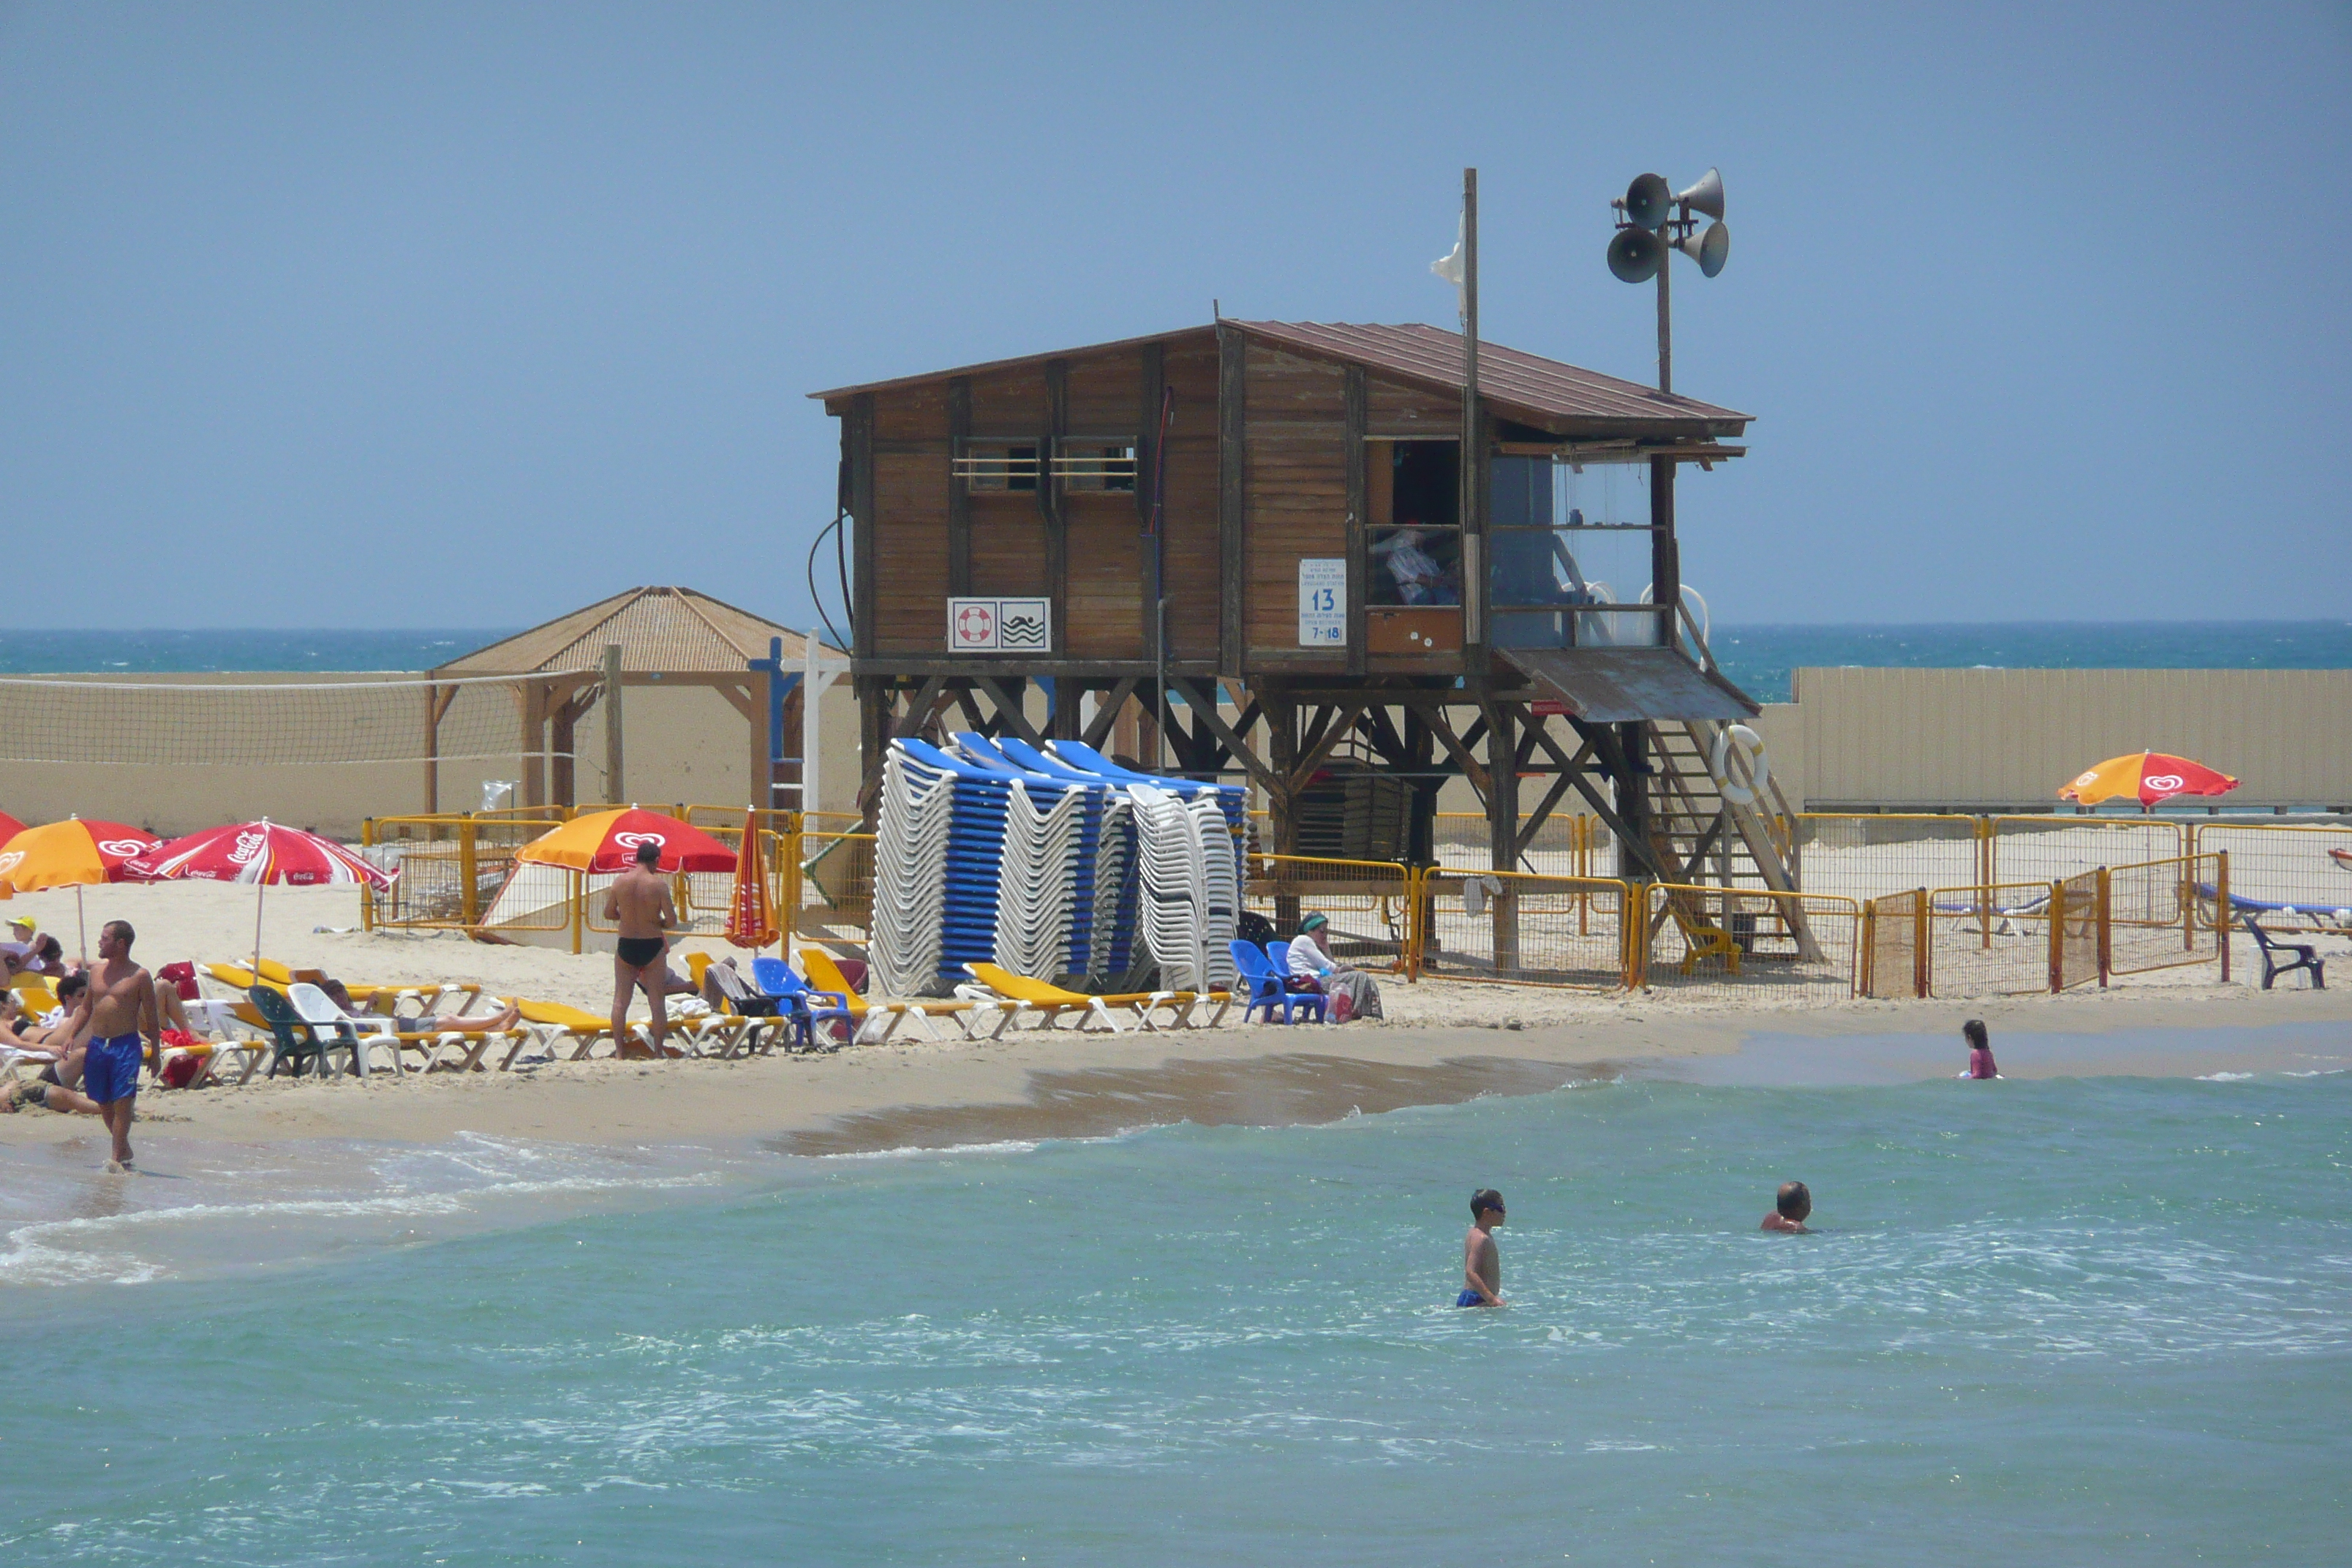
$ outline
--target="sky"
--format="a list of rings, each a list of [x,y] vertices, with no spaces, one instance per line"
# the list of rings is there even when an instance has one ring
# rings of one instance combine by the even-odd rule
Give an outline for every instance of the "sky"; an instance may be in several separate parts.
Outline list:
[[[31,5],[0,0],[0,527],[99,568],[80,589],[12,595],[15,626],[521,626],[640,583],[683,583],[795,626],[808,622],[807,548],[834,510],[838,429],[808,391],[1205,322],[1213,303],[1246,319],[1454,323],[1454,296],[1427,268],[1454,241],[1463,167],[1480,170],[1483,336],[1637,381],[1654,377],[1653,298],[1606,272],[1611,197],[1648,169],[1681,186],[1720,166],[1735,243],[1722,277],[1675,277],[1675,388],[1751,414],[1750,455],[1679,487],[1684,572],[1726,623],[2334,617],[2344,614],[2352,304],[2352,7],[2261,6],[1125,5]]]

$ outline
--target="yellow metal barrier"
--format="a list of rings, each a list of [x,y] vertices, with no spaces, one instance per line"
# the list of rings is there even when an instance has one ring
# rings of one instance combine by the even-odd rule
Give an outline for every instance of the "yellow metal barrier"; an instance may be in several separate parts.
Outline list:
[[[1990,819],[1957,814],[1850,814],[1806,813],[1795,818],[1793,858],[1801,868],[1800,885],[1805,889],[1868,900],[1927,889],[1990,881]]]
[[[2232,900],[2231,859],[2227,851],[2107,868],[2105,952],[2109,974],[2137,973],[2213,962],[2221,963],[2221,981],[2229,982],[2229,931]]]
[[[1401,863],[1251,854],[1242,890],[1244,908],[1265,916],[1283,939],[1295,935],[1305,914],[1317,911],[1327,917],[1333,957],[1362,969],[1364,959],[1387,959],[1390,973],[1416,978],[1415,870]]]
[[[1639,929],[1639,896],[1628,883],[1612,879],[1559,877],[1523,872],[1500,873],[1438,867],[1421,871],[1413,904],[1418,915],[1419,968],[1444,977],[1607,990],[1632,984],[1633,932]]]
[[[864,941],[870,921],[874,882],[874,834],[803,830],[789,843],[782,873],[782,892],[778,901],[781,922],[789,933],[823,940]]]
[[[1981,878],[1984,882],[2048,882],[2072,878],[2102,866],[2139,863],[2179,858],[2187,852],[2183,824],[2159,818],[2051,815],[1995,816],[1986,819],[1990,825],[1990,858]]]
[[[1605,843],[1608,836],[1594,818],[1559,810],[1547,816],[1523,854],[1521,869],[1546,876],[1581,878],[1597,875],[1593,860],[1596,842]],[[1455,870],[1485,870],[1491,862],[1491,831],[1486,816],[1477,813],[1437,813],[1433,823],[1433,849],[1438,865]]]
[[[1654,883],[1646,885],[1643,927],[1637,948],[1640,984],[1734,998],[1772,992],[1797,998],[1825,1000],[1853,996],[1858,974],[1862,905],[1851,897],[1809,893],[1783,893],[1757,889]]]
[[[2267,932],[2352,931],[2352,823],[2316,824],[2215,821],[2194,825],[2192,847],[2195,855],[2225,853],[2229,856],[2233,908],[2239,914],[2253,913]]]
[[[1923,998],[1930,994],[1930,895],[1925,888],[1874,898],[1863,906],[1863,929],[1857,994],[1879,999]]]
[[[559,824],[545,807],[535,817],[506,813],[370,818],[362,824],[362,847],[385,852],[380,858],[400,873],[391,889],[381,891],[362,884],[362,927],[368,930],[471,930],[480,925],[516,868],[515,852]],[[541,911],[534,907],[520,920],[506,922],[516,930],[561,931],[570,921],[568,910]]]

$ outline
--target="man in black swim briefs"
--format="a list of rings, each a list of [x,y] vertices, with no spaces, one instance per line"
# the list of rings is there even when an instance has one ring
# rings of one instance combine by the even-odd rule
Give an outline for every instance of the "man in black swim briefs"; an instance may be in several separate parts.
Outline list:
[[[662,843],[649,837],[636,845],[635,864],[614,881],[605,903],[604,917],[616,924],[619,934],[615,951],[615,991],[611,1019],[617,1054],[631,1055],[626,1016],[633,990],[642,989],[650,1003],[651,1053],[656,1058],[666,1055],[666,997],[668,989],[667,935],[677,921],[667,880],[658,871]]]

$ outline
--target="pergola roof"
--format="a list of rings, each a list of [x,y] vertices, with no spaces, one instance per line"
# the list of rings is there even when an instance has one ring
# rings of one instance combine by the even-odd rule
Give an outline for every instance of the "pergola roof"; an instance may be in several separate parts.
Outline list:
[[[787,666],[805,657],[805,635],[683,586],[638,586],[454,659],[430,673],[455,676],[591,670],[601,665],[605,646],[620,644],[624,670],[631,672],[742,674],[750,660],[768,658],[772,639],[782,638]]]

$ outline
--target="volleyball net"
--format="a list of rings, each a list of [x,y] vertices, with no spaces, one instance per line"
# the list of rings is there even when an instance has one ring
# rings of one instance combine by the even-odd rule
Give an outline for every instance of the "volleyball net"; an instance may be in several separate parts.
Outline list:
[[[576,697],[593,671],[437,679],[410,677],[317,680],[259,679],[251,681],[0,678],[0,762],[99,766],[239,767],[350,766],[406,763],[486,763],[570,756],[554,697]]]

